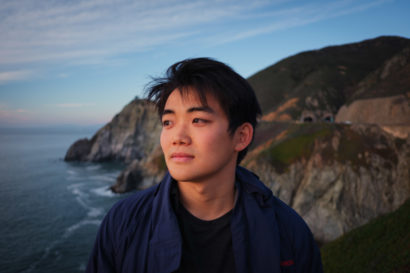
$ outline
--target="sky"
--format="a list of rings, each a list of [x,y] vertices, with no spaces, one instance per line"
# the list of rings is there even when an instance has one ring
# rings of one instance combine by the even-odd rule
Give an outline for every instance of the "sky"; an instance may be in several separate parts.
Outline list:
[[[162,76],[168,67],[176,62],[187,58],[210,57],[226,63],[245,78],[285,58],[303,51],[318,49],[328,46],[356,42],[384,35],[392,35],[410,38],[410,0],[336,0],[332,1],[268,0],[186,0],[91,0],[87,1],[47,0],[0,0],[0,127],[22,127],[78,125],[83,126],[107,123],[127,104],[137,96],[144,97],[144,88],[153,77]]]

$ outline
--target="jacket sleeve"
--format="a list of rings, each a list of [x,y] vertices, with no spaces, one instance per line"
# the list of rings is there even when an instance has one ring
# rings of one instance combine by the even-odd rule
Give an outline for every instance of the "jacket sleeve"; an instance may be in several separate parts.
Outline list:
[[[114,259],[115,255],[113,240],[112,236],[113,232],[111,222],[112,224],[111,217],[112,213],[108,213],[102,222],[97,235],[96,240],[89,259],[86,271],[88,273],[110,273],[115,272],[115,263]]]
[[[278,222],[281,244],[280,242],[281,268],[282,272],[303,273],[321,273],[323,272],[320,252],[317,246],[312,233],[303,219],[291,208],[286,205],[281,201],[277,201],[278,206],[277,212]]]
[[[320,252],[314,240],[313,236],[311,232],[305,224],[302,232],[297,237],[298,242],[295,242],[296,246],[294,249],[295,268],[295,272],[300,273],[323,273],[321,258]]]

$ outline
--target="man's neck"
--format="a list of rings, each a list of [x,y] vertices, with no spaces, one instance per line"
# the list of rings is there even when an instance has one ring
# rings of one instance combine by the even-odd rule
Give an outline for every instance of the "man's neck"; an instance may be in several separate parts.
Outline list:
[[[178,187],[180,194],[180,200],[182,204],[191,214],[200,219],[205,220],[213,220],[219,218],[234,208],[235,196],[235,176],[234,174],[230,177],[224,178],[224,181],[218,180],[198,182],[178,182]]]

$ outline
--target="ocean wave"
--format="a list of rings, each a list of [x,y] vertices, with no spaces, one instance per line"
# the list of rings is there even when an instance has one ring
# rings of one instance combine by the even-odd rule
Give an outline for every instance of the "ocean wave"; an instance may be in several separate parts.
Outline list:
[[[66,239],[72,235],[75,231],[82,227],[86,225],[95,225],[99,226],[101,224],[101,220],[96,220],[98,219],[93,220],[85,219],[71,226],[66,229],[64,234],[63,234],[62,238]]]
[[[73,170],[67,170],[67,173],[70,175],[74,175],[74,176],[78,174],[78,172]]]
[[[107,186],[102,186],[104,187],[95,188],[90,191],[96,195],[106,197],[114,197],[117,195],[111,191]]]
[[[94,218],[99,216],[103,214],[104,213],[104,209],[102,208],[91,208],[88,212],[88,217]]]
[[[101,166],[99,165],[90,165],[86,167],[86,169],[87,171],[91,171],[101,169]]]
[[[114,182],[116,181],[116,177],[111,176],[107,175],[92,175],[94,176],[90,176],[89,179],[97,181],[101,181]]]
[[[84,183],[76,183],[78,184],[73,184],[67,187],[70,192],[75,195],[75,199],[80,206],[87,211],[87,216],[93,218],[97,217],[103,214],[104,210],[100,208],[93,207],[88,204],[90,202],[89,198],[89,194],[87,193],[82,189],[85,185]],[[99,188],[95,190],[100,190],[100,188]],[[103,191],[102,194],[104,194]]]
[[[57,245],[61,244],[65,240],[69,238],[75,231],[82,227],[86,225],[95,225],[99,226],[101,224],[101,220],[91,220],[85,219],[67,228],[62,236],[56,240],[50,243],[44,250],[43,254],[40,259],[39,259],[30,265],[26,270],[22,271],[22,273],[29,273],[36,269],[39,264],[49,257],[49,256],[56,247]],[[62,257],[60,252],[56,250],[54,253],[56,256],[56,260],[58,260]]]

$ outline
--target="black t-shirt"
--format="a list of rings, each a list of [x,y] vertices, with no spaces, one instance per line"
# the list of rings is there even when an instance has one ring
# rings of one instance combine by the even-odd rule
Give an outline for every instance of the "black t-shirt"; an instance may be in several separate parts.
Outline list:
[[[217,219],[209,221],[202,220],[194,216],[188,211],[184,207],[179,201],[179,193],[175,183],[172,192],[173,206],[177,216],[183,240],[182,259],[178,273],[215,273],[222,272],[224,273],[235,272],[234,258],[232,248],[232,238],[230,226],[231,220],[231,211]]]

